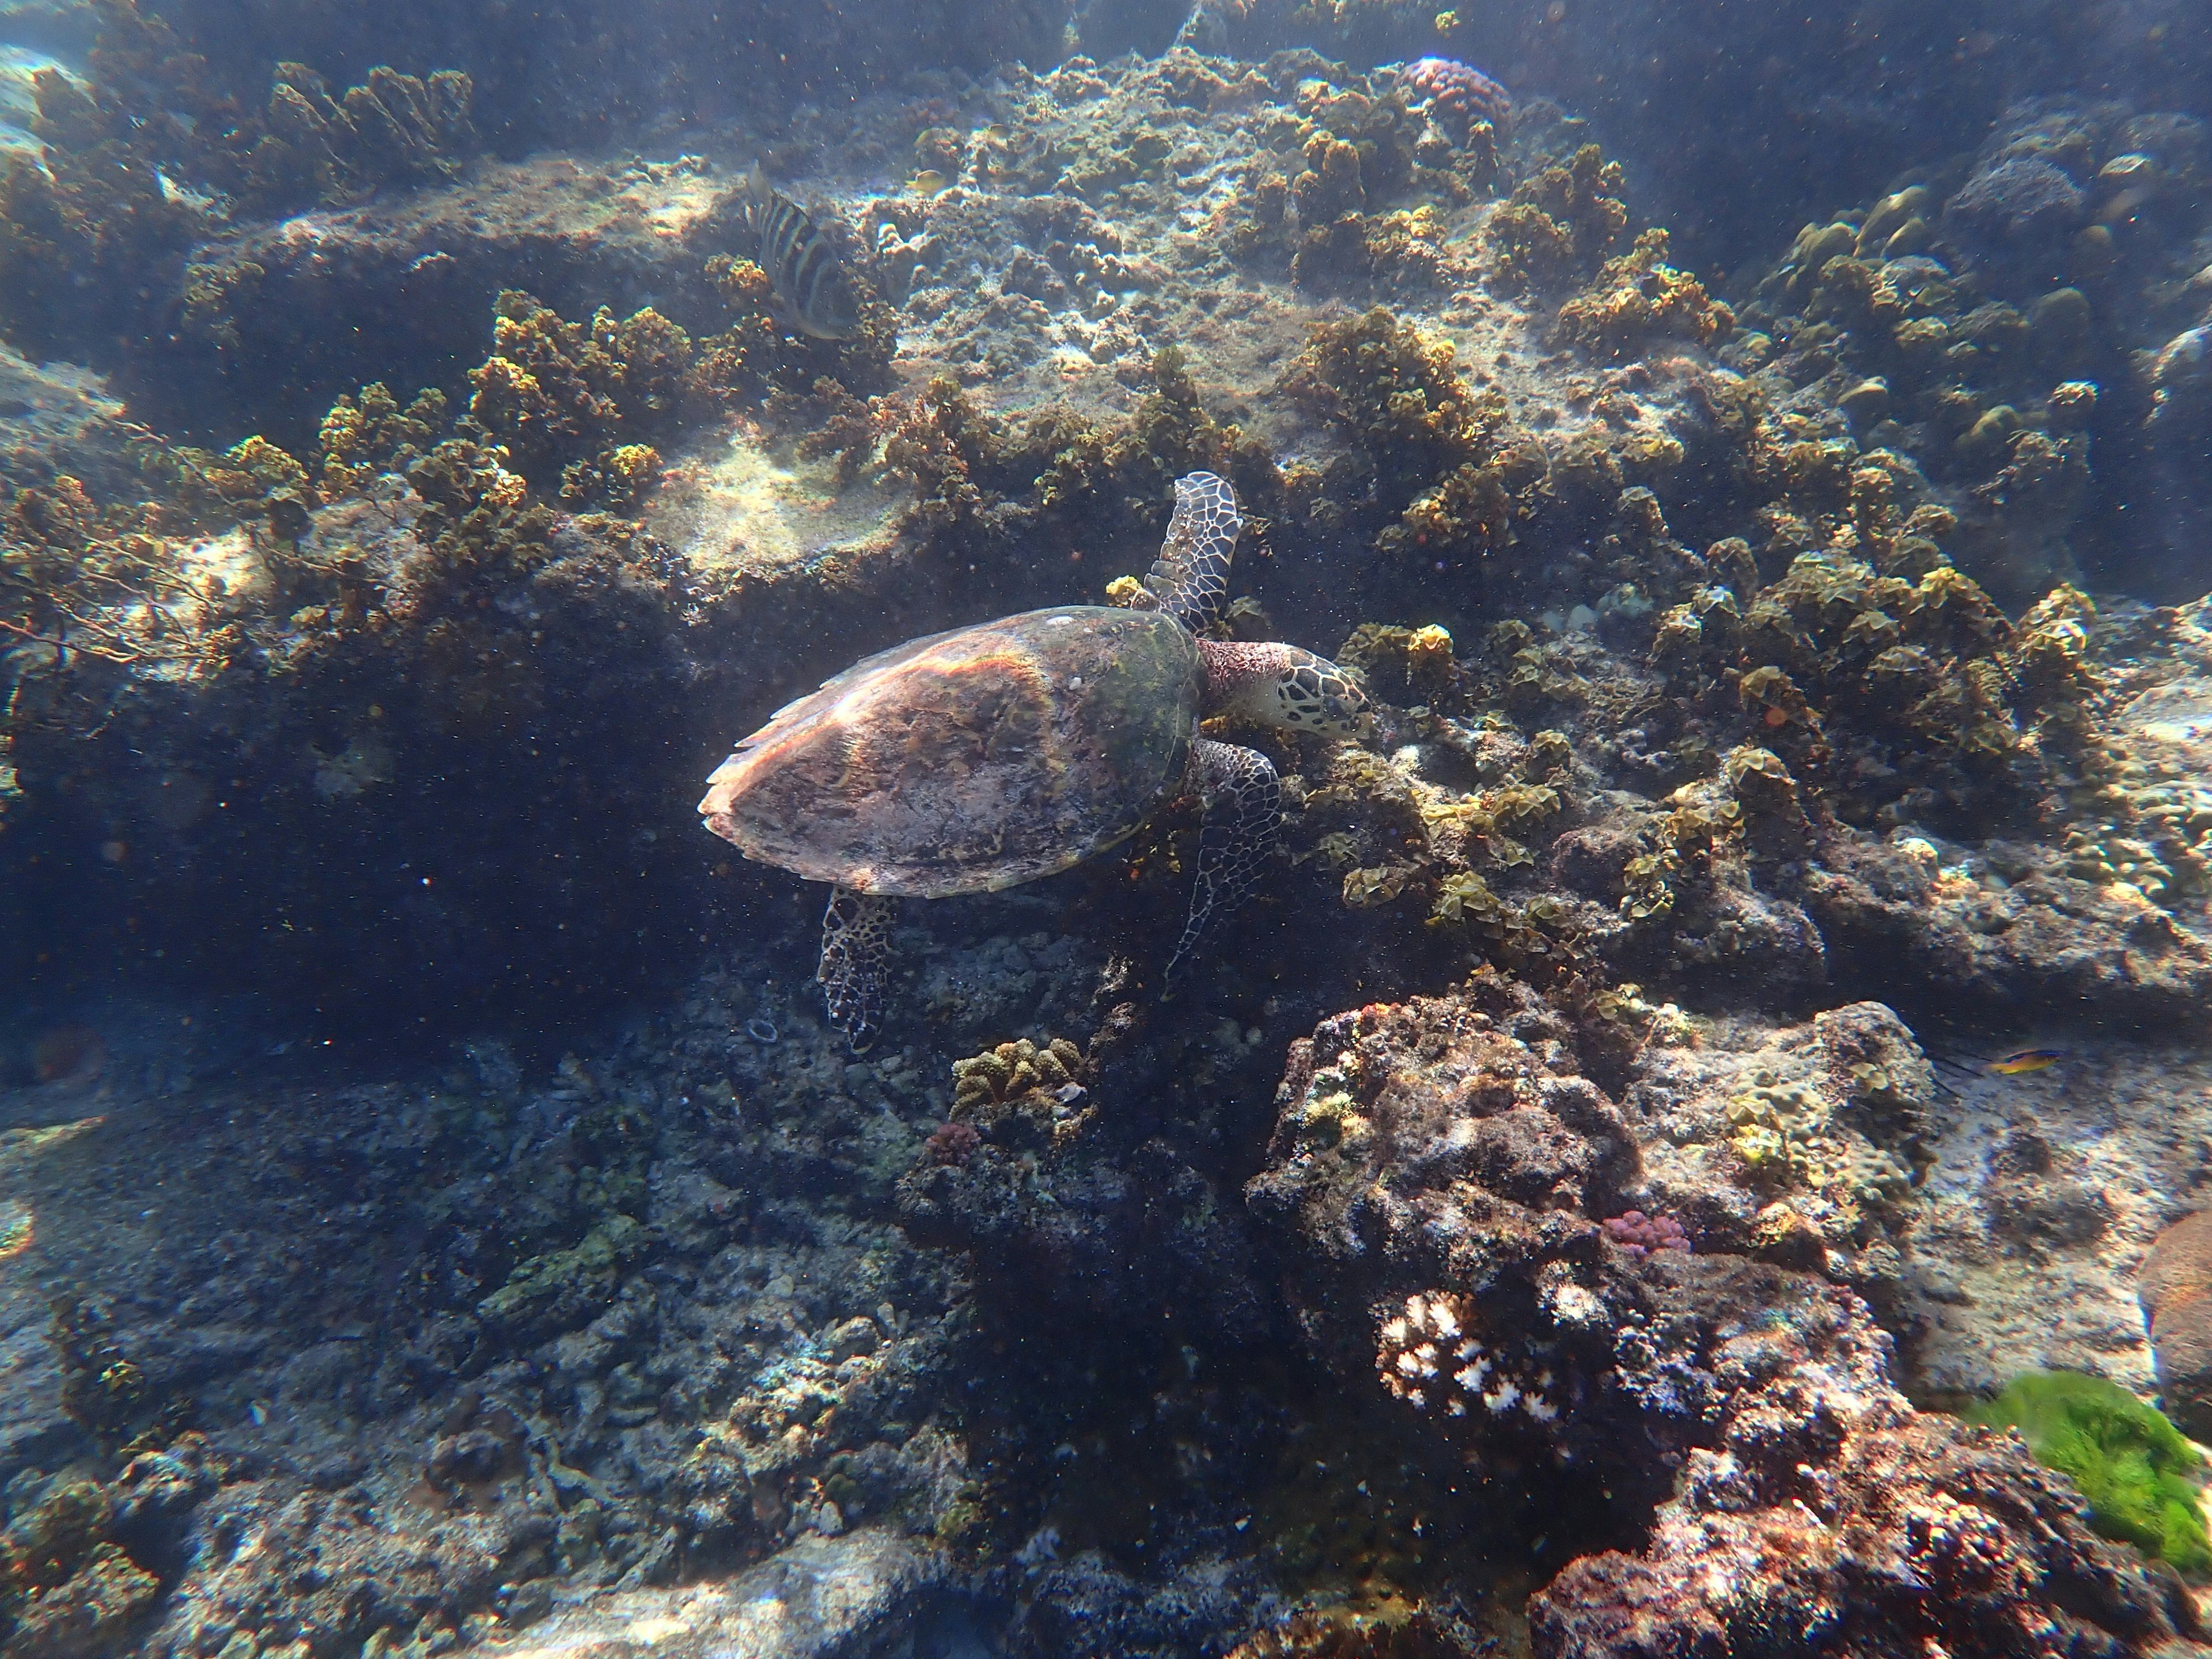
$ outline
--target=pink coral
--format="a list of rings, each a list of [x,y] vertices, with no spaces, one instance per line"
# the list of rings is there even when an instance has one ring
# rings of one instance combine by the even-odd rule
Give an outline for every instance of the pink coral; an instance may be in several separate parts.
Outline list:
[[[1689,1252],[1692,1248],[1684,1227],[1674,1217],[1662,1214],[1647,1215],[1639,1210],[1631,1209],[1619,1216],[1607,1218],[1601,1224],[1608,1237],[1631,1255],[1640,1260],[1650,1253],[1663,1251]]]
[[[922,1158],[926,1163],[958,1167],[965,1164],[981,1144],[981,1134],[973,1125],[963,1121],[954,1120],[943,1124],[928,1137],[923,1148]]]
[[[1400,82],[1410,92],[1430,100],[1430,113],[1454,129],[1462,142],[1475,121],[1486,121],[1501,135],[1506,131],[1512,115],[1512,101],[1504,86],[1480,69],[1449,58],[1427,56],[1407,64]]]

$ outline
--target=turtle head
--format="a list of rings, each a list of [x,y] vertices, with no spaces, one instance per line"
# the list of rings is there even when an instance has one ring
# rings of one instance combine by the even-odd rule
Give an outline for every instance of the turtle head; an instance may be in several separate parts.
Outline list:
[[[1329,660],[1297,647],[1279,643],[1249,644],[1201,641],[1206,677],[1206,714],[1232,714],[1279,729],[1331,737],[1356,738],[1366,732],[1371,719],[1365,695],[1350,674]]]

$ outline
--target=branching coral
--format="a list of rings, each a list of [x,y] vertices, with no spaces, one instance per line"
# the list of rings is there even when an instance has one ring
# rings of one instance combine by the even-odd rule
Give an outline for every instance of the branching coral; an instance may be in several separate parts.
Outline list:
[[[1058,1091],[1079,1079],[1085,1069],[1080,1048],[1066,1039],[1053,1039],[1042,1047],[1023,1038],[953,1064],[956,1084],[955,1110],[974,1111],[987,1106],[1002,1104],[1031,1090]]]
[[[1067,1141],[1081,1133],[1094,1112],[1083,1081],[1090,1069],[1081,1049],[1066,1039],[1053,1038],[1042,1046],[1024,1037],[953,1063],[956,1097],[944,1150],[958,1154],[951,1161],[965,1162],[961,1146],[974,1152],[967,1135],[951,1136],[963,1126],[981,1142],[1019,1149]]]

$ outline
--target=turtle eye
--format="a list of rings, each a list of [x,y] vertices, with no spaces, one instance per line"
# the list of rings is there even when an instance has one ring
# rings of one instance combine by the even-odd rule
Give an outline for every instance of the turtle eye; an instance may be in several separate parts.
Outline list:
[[[1344,735],[1358,735],[1365,730],[1368,720],[1365,698],[1350,680],[1334,677],[1325,683],[1325,691],[1321,700],[1323,720],[1329,729]]]

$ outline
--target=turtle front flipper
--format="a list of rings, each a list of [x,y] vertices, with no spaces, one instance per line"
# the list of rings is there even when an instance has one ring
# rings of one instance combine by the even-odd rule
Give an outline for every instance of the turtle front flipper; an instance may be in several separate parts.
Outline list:
[[[864,1053],[872,1045],[884,1006],[890,948],[890,933],[896,901],[835,886],[825,915],[817,980],[823,988],[830,1019],[844,1034],[854,1054]]]
[[[1200,738],[1193,744],[1190,764],[1205,805],[1196,880],[1188,921],[1168,967],[1164,985],[1171,989],[1179,971],[1194,954],[1208,927],[1243,903],[1279,836],[1280,786],[1274,767],[1266,756],[1251,749]]]
[[[1231,485],[1214,473],[1199,471],[1178,479],[1175,485],[1176,505],[1160,554],[1142,583],[1153,602],[1195,633],[1218,619],[1227,597],[1229,572],[1243,523]]]

